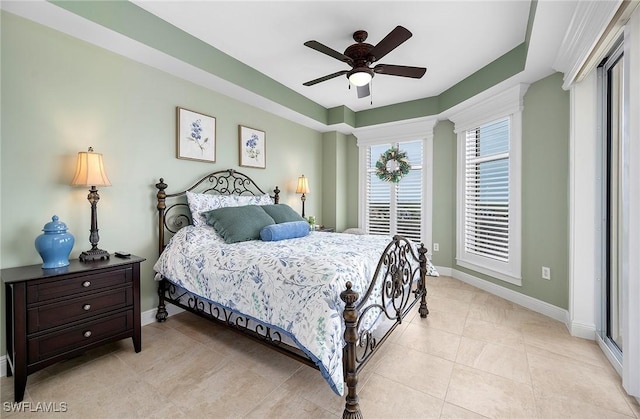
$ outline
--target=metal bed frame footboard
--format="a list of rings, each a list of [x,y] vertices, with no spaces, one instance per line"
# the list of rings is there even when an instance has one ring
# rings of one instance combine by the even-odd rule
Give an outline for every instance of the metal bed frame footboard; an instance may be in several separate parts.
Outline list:
[[[412,242],[397,234],[385,249],[379,261],[371,283],[362,298],[353,290],[350,282],[346,282],[346,289],[339,295],[346,305],[343,314],[345,326],[344,338],[345,344],[343,360],[347,390],[345,408],[342,418],[362,418],[357,392],[358,374],[366,365],[380,347],[409,314],[416,304],[420,304],[418,311],[421,318],[426,318],[429,313],[426,301],[427,250],[422,243],[417,250],[417,256]],[[362,322],[366,315],[373,310],[378,311],[381,316],[393,323],[379,338],[372,328],[365,328]],[[369,302],[370,296],[376,288],[382,286],[380,301]]]

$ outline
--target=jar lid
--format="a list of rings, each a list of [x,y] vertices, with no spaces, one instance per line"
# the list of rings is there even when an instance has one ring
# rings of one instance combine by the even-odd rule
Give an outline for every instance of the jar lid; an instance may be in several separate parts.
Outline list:
[[[51,222],[46,223],[42,231],[47,232],[66,232],[67,230],[67,225],[63,222],[59,221],[59,217],[56,215],[54,215]]]

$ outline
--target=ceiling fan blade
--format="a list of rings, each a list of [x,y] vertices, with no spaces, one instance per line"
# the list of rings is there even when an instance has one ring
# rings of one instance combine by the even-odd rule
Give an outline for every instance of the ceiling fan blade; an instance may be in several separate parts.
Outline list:
[[[304,42],[304,45],[315,50],[325,54],[338,60],[349,64],[353,64],[353,60],[349,57],[322,44],[314,40]]]
[[[348,70],[343,70],[338,72],[321,77],[307,82],[303,83],[304,86],[311,86],[316,84],[348,73]]]
[[[370,51],[369,55],[373,57],[372,62],[378,61],[379,60],[404,42],[412,36],[412,32],[401,26],[397,26]]]
[[[374,67],[373,70],[375,73],[382,74],[415,78],[421,78],[425,73],[427,69],[422,67],[418,67],[404,66],[395,65],[379,64]]]
[[[368,84],[361,86],[357,86],[357,94],[358,98],[362,98],[366,97],[370,95],[370,85],[368,82]]]

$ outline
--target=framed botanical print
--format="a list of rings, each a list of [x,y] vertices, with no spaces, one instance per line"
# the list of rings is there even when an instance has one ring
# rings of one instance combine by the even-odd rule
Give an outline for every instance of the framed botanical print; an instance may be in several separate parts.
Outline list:
[[[177,119],[177,133],[176,137],[177,145],[177,158],[210,162],[215,162],[216,156],[216,118],[183,108],[176,107]]]
[[[262,168],[262,169],[266,168],[266,133],[263,131],[245,126],[239,125],[239,165],[245,167]]]

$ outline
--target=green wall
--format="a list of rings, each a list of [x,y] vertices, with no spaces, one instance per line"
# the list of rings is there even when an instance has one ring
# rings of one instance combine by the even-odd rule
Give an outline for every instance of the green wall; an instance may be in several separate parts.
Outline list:
[[[568,202],[569,182],[569,93],[561,89],[562,75],[557,73],[532,84],[525,95],[522,124],[522,286],[516,286],[460,266],[455,263],[456,199],[456,136],[451,123],[438,123],[434,135],[434,196],[433,241],[440,243],[440,252],[434,252],[433,260],[436,265],[453,268],[562,308],[568,309],[569,277],[569,239],[568,230],[569,208]],[[551,280],[542,280],[541,275],[541,266],[551,267]]]
[[[353,219],[352,208],[350,201],[350,191],[354,185],[349,180],[354,167],[349,150],[350,144],[354,142],[355,137],[334,131],[323,134],[323,186],[322,194],[318,199],[322,199],[322,218],[318,221],[323,225],[334,228],[338,231],[342,231],[350,226],[349,222]],[[357,157],[355,158],[355,169],[357,175]],[[355,215],[357,224],[357,212]]]
[[[309,176],[311,191],[322,191],[322,134],[227,97],[6,12],[1,12],[1,175],[0,186],[2,209],[0,251],[2,268],[41,263],[33,241],[55,213],[67,224],[76,241],[71,258],[89,248],[90,211],[86,189],[69,186],[74,170],[77,151],[86,151],[89,146],[102,153],[112,186],[100,189],[101,199],[98,206],[100,247],[110,251],[123,250],[148,258],[142,267],[142,310],[149,310],[157,304],[152,268],[157,257],[156,244],[155,184],[161,176],[169,185],[168,192],[182,190],[198,177],[215,170],[235,168],[253,177],[262,187],[271,190],[277,185],[282,191],[282,201],[300,210],[300,197],[294,193],[297,177],[302,173]],[[217,117],[216,142],[217,162],[209,163],[176,159],[175,118],[176,105]],[[266,131],[267,166],[265,170],[238,167],[238,123]],[[322,217],[321,199],[308,199],[307,212]],[[0,332],[4,338],[4,319]]]
[[[358,182],[359,176],[359,150],[357,146],[357,138],[351,134],[347,139],[347,161],[346,178],[343,182],[347,183],[347,213],[346,228],[353,228],[358,227],[358,213],[359,191],[359,186]]]
[[[322,225],[335,227],[337,222],[336,205],[340,198],[339,192],[335,187],[338,176],[339,169],[338,155],[341,144],[340,133],[334,131],[323,134],[323,189],[320,194],[316,194],[315,199],[320,199],[323,211],[323,216],[318,218],[318,222]]]
[[[568,309],[569,293],[569,178],[570,93],[561,89],[563,81],[562,74],[557,73],[531,85],[524,99],[523,125],[522,176],[523,181],[522,198],[523,217],[522,234],[526,239],[523,243],[523,256],[522,263],[523,283],[522,292],[556,306]],[[551,267],[551,280],[541,280],[541,266]]]
[[[439,252],[432,251],[432,261],[435,265],[451,267],[455,257],[455,248],[456,242],[455,238],[456,202],[456,135],[453,131],[454,127],[452,122],[447,120],[438,122],[434,129],[433,152],[433,212],[432,241],[439,244]]]

